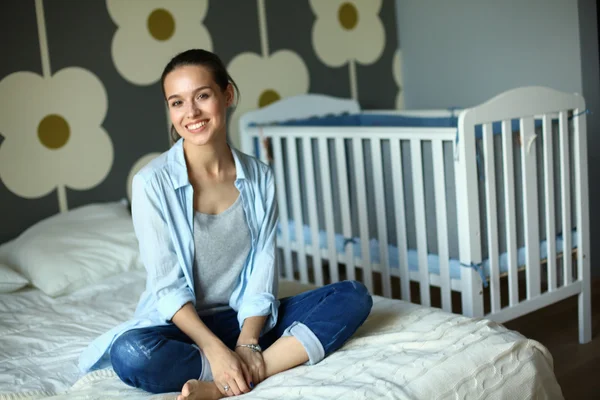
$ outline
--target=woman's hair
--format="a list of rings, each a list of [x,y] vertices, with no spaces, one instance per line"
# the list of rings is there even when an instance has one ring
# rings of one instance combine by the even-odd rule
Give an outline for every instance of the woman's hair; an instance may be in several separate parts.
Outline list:
[[[164,84],[165,79],[168,74],[179,67],[192,65],[205,67],[211,72],[214,82],[220,87],[222,91],[226,90],[229,83],[233,85],[235,93],[236,105],[240,95],[239,89],[235,82],[227,71],[223,63],[217,55],[211,52],[201,49],[191,49],[175,55],[165,67],[161,76],[161,85],[163,96],[166,99]],[[170,134],[172,143],[175,143],[180,137],[173,125],[171,125]]]

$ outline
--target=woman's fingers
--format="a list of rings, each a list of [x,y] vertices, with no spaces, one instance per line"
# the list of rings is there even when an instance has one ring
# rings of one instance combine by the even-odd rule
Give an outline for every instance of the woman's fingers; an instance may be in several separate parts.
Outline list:
[[[247,364],[243,363],[242,362],[242,367],[244,375],[244,378],[247,385],[251,390],[252,388],[251,382],[252,384],[253,382],[253,376],[252,371],[248,366]]]
[[[235,379],[232,379],[228,381],[226,385],[224,385],[225,391],[225,395],[228,396],[234,396],[242,394]]]
[[[244,393],[248,393],[250,390],[243,375],[241,374],[236,377],[235,382],[230,386],[234,386],[237,388],[238,392],[236,392],[236,396],[237,395]]]

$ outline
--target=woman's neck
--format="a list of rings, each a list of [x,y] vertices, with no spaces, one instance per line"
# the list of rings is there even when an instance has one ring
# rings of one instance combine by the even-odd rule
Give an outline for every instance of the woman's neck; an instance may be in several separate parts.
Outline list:
[[[188,146],[184,140],[184,151],[188,172],[190,179],[202,177],[208,177],[214,179],[227,175],[234,165],[233,157],[229,146],[226,141],[220,141],[216,143],[212,143],[201,146],[197,146],[188,143]]]

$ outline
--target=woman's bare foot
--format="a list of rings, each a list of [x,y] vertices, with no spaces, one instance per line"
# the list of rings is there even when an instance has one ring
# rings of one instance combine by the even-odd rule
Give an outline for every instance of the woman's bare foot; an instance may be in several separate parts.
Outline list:
[[[185,383],[182,389],[181,394],[177,398],[177,400],[213,400],[220,399],[222,396],[214,382],[208,382],[196,380],[190,380]]]

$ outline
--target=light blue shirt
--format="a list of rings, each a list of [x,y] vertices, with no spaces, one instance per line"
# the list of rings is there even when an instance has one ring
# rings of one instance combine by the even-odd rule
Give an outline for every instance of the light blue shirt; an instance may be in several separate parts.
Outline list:
[[[146,289],[142,294],[133,318],[117,326],[94,340],[80,355],[79,366],[82,372],[110,366],[108,351],[116,338],[129,329],[169,324],[174,314],[184,305],[189,302],[196,304],[193,269],[195,248],[193,236],[193,188],[189,181],[183,148],[182,138],[172,148],[153,160],[134,176],[132,187],[132,215],[134,228],[139,242],[140,255],[147,272]],[[246,318],[257,316],[268,316],[262,333],[271,330],[277,321],[279,303],[277,299],[278,269],[276,262],[276,231],[278,216],[273,173],[267,165],[252,157],[231,148],[236,168],[235,186],[240,193],[246,218],[251,235],[251,249],[236,286],[229,300],[229,304],[237,313],[240,330]]]

